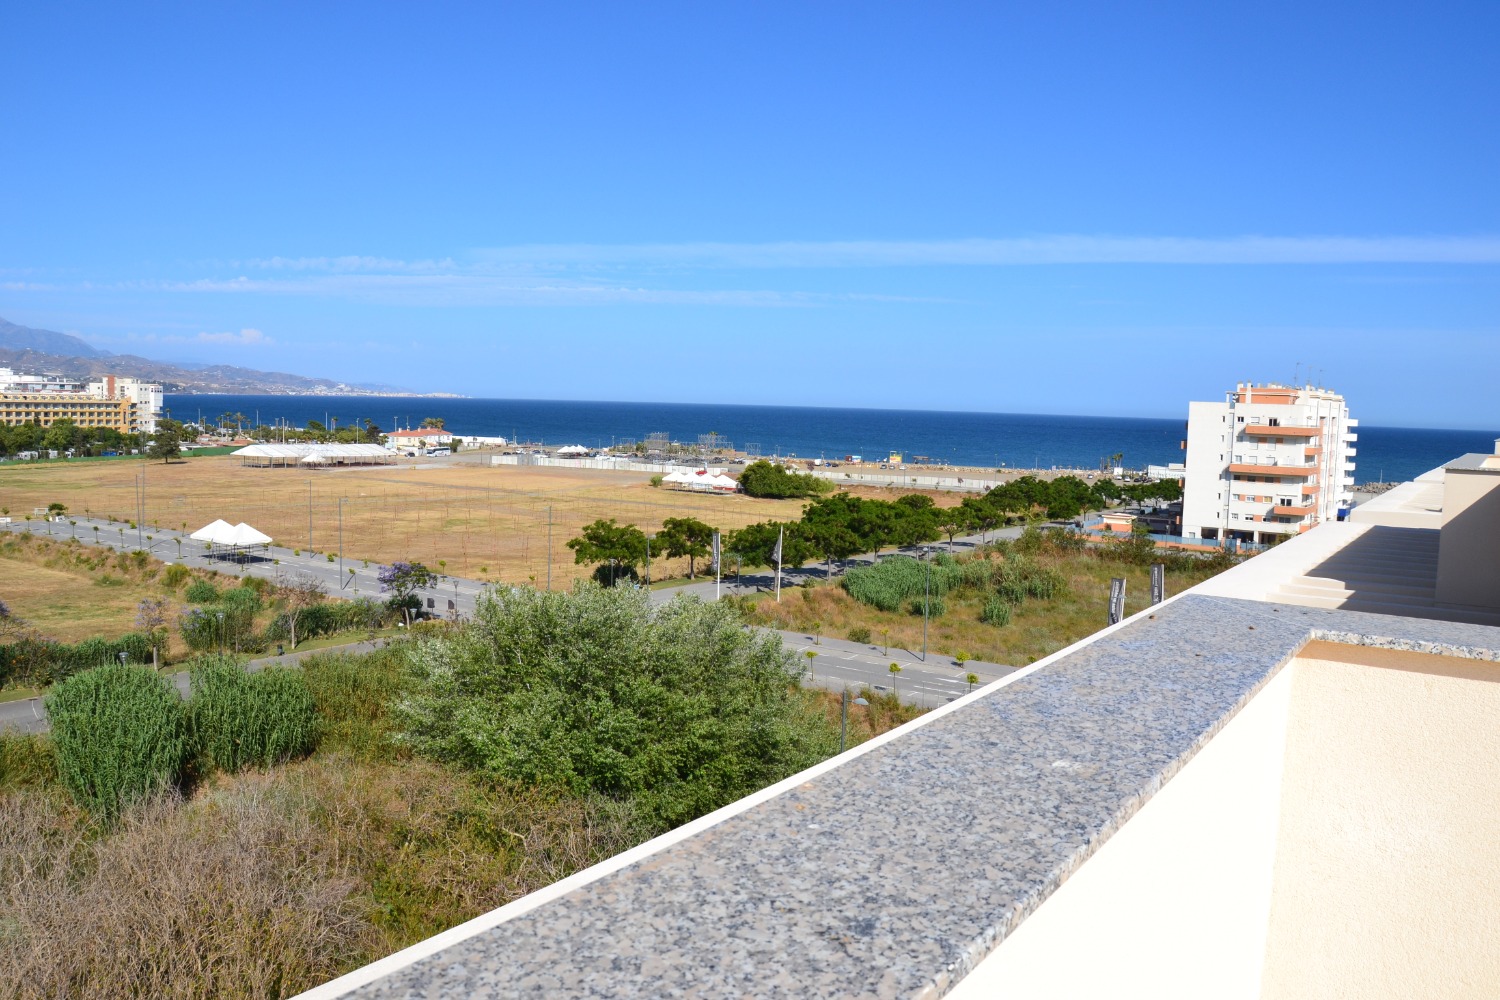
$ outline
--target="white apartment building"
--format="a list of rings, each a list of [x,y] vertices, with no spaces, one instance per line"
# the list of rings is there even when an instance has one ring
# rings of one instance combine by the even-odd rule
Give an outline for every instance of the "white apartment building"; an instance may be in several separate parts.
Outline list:
[[[105,400],[125,399],[135,404],[139,430],[148,434],[155,433],[164,402],[164,393],[161,385],[147,382],[133,377],[106,375],[88,383],[86,390],[90,396]]]
[[[1357,420],[1351,419],[1343,396],[1320,387],[1241,383],[1220,402],[1190,402],[1186,449],[1182,534],[1189,538],[1269,543],[1337,519],[1340,508],[1351,505]]]
[[[32,422],[46,427],[58,419],[68,419],[82,427],[111,427],[123,433],[154,433],[163,407],[162,386],[131,377],[105,375],[88,382],[52,373],[19,373],[7,368],[0,368],[0,424],[13,425]]]

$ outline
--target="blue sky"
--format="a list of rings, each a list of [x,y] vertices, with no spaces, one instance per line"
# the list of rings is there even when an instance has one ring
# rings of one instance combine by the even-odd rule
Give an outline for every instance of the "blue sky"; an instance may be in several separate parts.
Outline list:
[[[1500,33],[1500,3],[1412,4],[603,4],[18,5],[6,13],[7,67],[0,89],[0,317],[77,334],[110,350],[499,397],[830,404],[1052,413],[1182,416],[1189,398],[1217,398],[1235,382],[1320,374],[1366,423],[1494,429],[1500,424],[1500,70],[1490,48]]]

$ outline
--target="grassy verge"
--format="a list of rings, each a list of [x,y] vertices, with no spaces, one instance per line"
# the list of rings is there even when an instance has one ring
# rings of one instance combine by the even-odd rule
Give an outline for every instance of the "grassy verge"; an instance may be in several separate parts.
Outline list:
[[[167,793],[132,809],[112,828],[97,825],[61,792],[48,736],[0,734],[0,869],[9,875],[0,881],[0,979],[24,1000],[52,996],[59,981],[81,996],[288,996],[497,907],[638,843],[653,833],[626,802],[485,778],[413,756],[393,735],[391,705],[411,690],[403,642],[369,654],[322,652],[301,662],[320,717],[320,745],[310,758],[270,769],[210,777],[181,793]],[[889,695],[866,693],[870,705],[850,709],[849,745],[856,745],[920,714]],[[805,689],[799,695],[836,730],[840,708],[838,695]]]
[[[1133,614],[1150,604],[1149,567],[1113,559],[1111,550],[1096,548],[1072,551],[1044,545],[1027,556],[1037,564],[1060,574],[1065,584],[1061,591],[1049,599],[1028,599],[1012,608],[1010,622],[999,627],[980,620],[987,598],[982,594],[960,591],[946,595],[943,612],[928,619],[928,647],[939,655],[953,656],[964,651],[970,658],[1011,665],[1032,663],[1108,625],[1110,579],[1122,576],[1126,581],[1126,611]],[[814,581],[814,585],[784,590],[781,603],[765,593],[745,597],[752,622],[775,628],[805,631],[841,638],[867,628],[870,642],[881,647],[914,649],[922,647],[923,617],[908,610],[882,611],[853,599],[842,586]],[[1167,593],[1176,593],[1223,571],[1221,565],[1184,559],[1167,572]],[[1000,545],[989,557],[1002,560],[1014,549]]]

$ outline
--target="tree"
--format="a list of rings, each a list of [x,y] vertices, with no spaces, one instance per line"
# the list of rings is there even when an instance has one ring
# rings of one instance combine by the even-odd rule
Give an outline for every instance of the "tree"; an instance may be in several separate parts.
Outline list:
[[[667,518],[656,538],[664,545],[664,554],[670,558],[689,558],[689,580],[695,577],[695,559],[710,555],[714,528],[695,518]]]
[[[773,556],[778,539],[784,531],[781,565],[794,567],[799,566],[815,554],[806,537],[806,528],[798,523],[761,522],[730,533],[728,547],[741,556],[743,564],[751,566],[773,566],[777,563]]]
[[[959,506],[945,508],[937,512],[936,519],[936,527],[947,535],[951,552],[957,535],[971,530],[974,525],[973,512],[959,504]]]
[[[165,463],[169,463],[174,458],[180,457],[181,452],[179,435],[176,431],[167,429],[160,429],[153,435],[148,453],[151,458],[160,458]]]
[[[635,579],[638,575],[636,568],[644,564],[647,543],[645,533],[633,524],[619,525],[612,519],[600,519],[584,527],[583,534],[565,543],[575,552],[575,564],[600,564],[594,575],[601,584],[612,585],[622,578]]]
[[[377,576],[382,592],[390,594],[389,605],[401,609],[409,628],[410,624],[410,612],[417,590],[431,586],[437,581],[437,575],[420,563],[400,561],[379,567]]]
[[[295,649],[297,644],[297,622],[303,612],[322,601],[326,593],[326,586],[317,576],[305,571],[280,571],[276,576],[275,582],[278,596],[282,604],[286,617],[291,648]]]
[[[139,601],[136,625],[150,637],[152,645],[152,668],[159,666],[158,648],[166,640],[166,627],[170,605],[167,599],[155,599],[147,597]]]
[[[960,509],[967,513],[970,527],[980,529],[983,539],[987,541],[988,532],[998,526],[1004,518],[1003,509],[990,499],[990,495],[983,497],[965,497],[960,503]]]
[[[748,496],[764,498],[791,498],[820,496],[832,491],[832,484],[818,476],[792,472],[783,467],[764,460],[759,460],[747,466],[740,474],[739,484]]]
[[[425,429],[434,429],[441,430],[445,429],[445,419],[441,417],[425,417],[420,426]]]

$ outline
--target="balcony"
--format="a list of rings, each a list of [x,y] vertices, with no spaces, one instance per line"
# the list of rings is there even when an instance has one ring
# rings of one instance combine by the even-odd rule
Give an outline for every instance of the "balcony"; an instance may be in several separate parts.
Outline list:
[[[1303,477],[1317,474],[1318,468],[1314,465],[1289,465],[1249,463],[1231,463],[1228,470],[1233,474],[1286,476],[1287,477]]]
[[[1352,458],[1356,456],[1357,450],[1351,447],[1347,447],[1343,449],[1343,456]]]
[[[1310,497],[1318,494],[1320,490],[1319,486],[1315,484],[1303,485],[1301,490],[1303,497]]]
[[[1298,506],[1277,504],[1269,510],[1270,515],[1279,516],[1304,517],[1315,512],[1317,505],[1309,504]]]
[[[1309,458],[1314,458],[1323,454],[1325,450],[1320,446],[1309,446],[1304,449],[1304,457]]]
[[[1358,440],[1358,435],[1355,433],[1347,432],[1342,435],[1342,440],[1346,442],[1354,442]]]
[[[1260,425],[1247,425],[1244,429],[1244,433],[1251,435],[1308,438],[1318,437],[1321,433],[1321,428],[1271,425]]]

